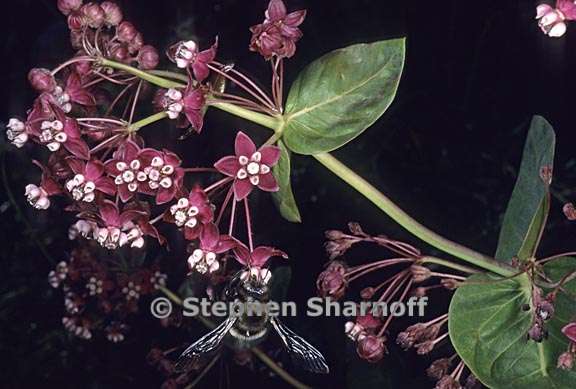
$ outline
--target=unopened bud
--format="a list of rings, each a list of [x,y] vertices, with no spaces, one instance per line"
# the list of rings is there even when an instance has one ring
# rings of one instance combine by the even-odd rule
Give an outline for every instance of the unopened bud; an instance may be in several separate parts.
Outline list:
[[[568,220],[573,221],[575,221],[576,219],[576,210],[575,206],[572,203],[568,203],[564,205],[563,210],[564,214]]]
[[[99,28],[104,24],[106,15],[103,9],[96,2],[90,2],[82,6],[81,11],[85,18],[88,25],[93,28]]]
[[[427,280],[431,277],[431,270],[426,267],[419,265],[412,265],[410,269],[411,273],[412,273],[412,277],[415,283],[419,283],[423,282]]]
[[[123,21],[118,25],[117,30],[117,36],[119,41],[121,42],[128,43],[133,40],[136,35],[138,32],[132,23],[131,23],[127,21]]]
[[[115,2],[105,1],[100,4],[100,6],[103,10],[105,14],[105,23],[110,26],[116,26],[122,21],[123,17],[122,12],[120,8]]]
[[[374,363],[378,362],[383,358],[386,348],[384,342],[384,338],[373,335],[369,335],[364,337],[358,341],[357,350],[358,355],[369,362]]]
[[[57,5],[58,8],[61,13],[67,16],[68,15],[73,11],[77,11],[82,5],[82,0],[58,0]]]
[[[30,71],[28,75],[28,79],[30,83],[34,89],[40,92],[46,92],[51,93],[56,87],[56,82],[54,77],[48,69],[39,68],[35,68]]]
[[[158,65],[159,61],[159,57],[158,53],[154,47],[149,45],[144,45],[140,50],[137,57],[137,60],[140,68],[144,70],[149,70],[154,69]]]
[[[557,368],[565,370],[571,370],[574,366],[574,360],[575,356],[574,353],[570,352],[571,351],[566,351],[559,356],[557,362]]]

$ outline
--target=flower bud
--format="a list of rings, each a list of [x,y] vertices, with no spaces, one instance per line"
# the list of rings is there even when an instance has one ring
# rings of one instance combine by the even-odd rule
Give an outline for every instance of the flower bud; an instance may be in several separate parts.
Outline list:
[[[549,320],[553,315],[554,313],[554,307],[552,303],[547,300],[543,300],[537,305],[536,309],[536,313],[540,319],[541,319],[545,321]]]
[[[528,338],[538,343],[542,342],[543,340],[547,338],[547,332],[540,322],[535,322],[532,326],[528,332]]]
[[[158,53],[154,47],[150,45],[144,45],[140,50],[138,54],[137,59],[139,65],[139,69],[148,70],[154,69],[158,65],[159,61],[159,57]]]
[[[568,220],[573,221],[575,221],[576,219],[576,210],[575,206],[572,203],[568,203],[564,205],[563,210],[564,214]]]
[[[133,39],[129,42],[128,43],[128,48],[129,52],[133,54],[139,51],[143,46],[143,37],[141,33],[137,32]]]
[[[374,296],[375,290],[373,287],[368,287],[366,288],[365,288],[360,292],[361,298],[365,300],[369,300]]]
[[[100,5],[94,2],[90,2],[82,6],[81,11],[85,18],[88,25],[93,28],[97,28],[101,27],[104,23],[106,14]]]
[[[331,297],[338,299],[342,297],[346,291],[347,283],[345,276],[345,268],[343,264],[335,261],[330,264],[327,269],[320,274],[317,280],[317,286],[319,294],[323,297]]]
[[[73,32],[80,31],[85,26],[87,22],[85,17],[81,11],[74,11],[68,15],[67,21],[69,29]]]
[[[72,30],[70,33],[70,43],[73,49],[74,49],[78,50],[83,48],[82,39],[83,41],[83,33],[80,31],[76,30]]]
[[[363,359],[364,359],[371,363],[375,363],[379,361],[383,358],[386,348],[384,342],[384,338],[373,335],[369,335],[362,338],[358,341],[357,350],[358,355]]]
[[[574,366],[574,360],[575,356],[574,353],[570,352],[571,351],[566,351],[559,356],[557,362],[557,368],[564,370],[571,370]]]
[[[105,14],[105,23],[110,26],[117,26],[121,21],[122,23],[123,16],[122,12],[120,8],[116,3],[108,1],[103,1],[100,5]]]
[[[347,236],[342,231],[336,230],[329,230],[325,232],[325,237],[329,240],[337,240],[345,238]]]
[[[82,5],[82,0],[58,0],[57,5],[57,7],[61,13],[67,16],[73,11],[77,11]]]
[[[118,25],[117,30],[117,36],[119,41],[121,42],[128,43],[132,41],[138,32],[137,31],[133,24],[127,21],[123,21]]]
[[[30,71],[28,75],[28,79],[33,88],[39,92],[46,92],[51,93],[56,87],[56,82],[54,77],[48,69],[40,68],[35,68]]]
[[[110,57],[114,60],[118,62],[127,63],[131,62],[131,58],[127,48],[124,44],[115,44],[109,49],[110,55]]]
[[[440,358],[442,359],[435,360],[426,371],[428,376],[433,379],[439,380],[448,373],[449,370],[452,363],[450,358]]]
[[[420,283],[425,281],[431,277],[431,270],[426,267],[419,265],[412,265],[410,269],[413,279],[415,283]]]
[[[562,332],[571,342],[576,343],[576,322],[573,322],[568,324],[562,328]]]
[[[441,378],[438,382],[435,387],[435,389],[460,389],[462,388],[460,384],[455,378],[450,375],[445,375],[445,376]]]

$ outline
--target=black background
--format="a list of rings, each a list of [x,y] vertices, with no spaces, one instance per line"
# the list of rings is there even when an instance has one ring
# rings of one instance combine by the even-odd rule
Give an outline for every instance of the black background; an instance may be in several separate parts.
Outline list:
[[[294,79],[300,69],[322,54],[350,44],[407,36],[406,66],[394,104],[376,124],[336,154],[424,224],[452,239],[486,253],[494,253],[501,217],[514,184],[528,123],[533,114],[544,115],[554,125],[558,140],[551,222],[543,243],[542,255],[570,249],[575,231],[561,216],[562,203],[574,198],[574,116],[576,105],[570,92],[574,86],[576,29],[569,26],[566,36],[557,40],[543,35],[534,19],[536,1],[313,1],[289,0],[288,9],[309,9],[296,56],[287,62],[287,83]],[[38,180],[28,154],[8,146],[2,139],[2,160],[5,176],[1,194],[0,261],[0,387],[57,387],[68,388],[159,387],[163,378],[143,361],[151,345],[169,348],[199,335],[202,330],[196,327],[189,336],[185,330],[163,329],[142,309],[140,322],[123,344],[114,345],[101,338],[90,342],[67,338],[60,323],[63,310],[61,293],[52,291],[45,279],[52,266],[32,242],[39,239],[54,259],[61,260],[71,248],[65,233],[72,220],[59,206],[40,213],[29,208],[21,194],[26,183]],[[309,158],[295,157],[294,186],[305,222],[296,226],[281,220],[268,196],[258,196],[255,220],[256,242],[276,245],[289,253],[293,277],[287,298],[303,304],[315,293],[315,279],[327,260],[322,248],[324,229],[343,228],[348,221],[359,221],[368,232],[383,233],[411,242],[430,254],[436,252],[410,236],[367,201]],[[182,38],[193,38],[206,47],[217,34],[220,41],[219,56],[267,84],[269,75],[267,64],[247,48],[250,36],[248,27],[261,21],[266,1],[121,0],[125,16],[143,32],[146,41],[161,49]],[[2,51],[0,81],[0,119],[24,114],[35,96],[25,80],[30,67],[54,67],[71,54],[65,18],[56,10],[55,1],[20,0],[2,4]],[[291,370],[302,381],[318,387],[384,387],[433,387],[423,371],[435,357],[450,353],[449,346],[427,358],[400,351],[390,342],[390,353],[381,364],[370,366],[358,360],[343,334],[343,319],[313,319],[302,316],[288,324],[325,352],[333,371],[326,378]],[[224,113],[209,111],[204,132],[178,143],[176,131],[159,134],[163,126],[151,127],[144,135],[155,145],[160,141],[200,166],[230,152],[235,130],[244,129],[261,141],[266,138],[256,127]],[[232,388],[259,386],[286,387],[257,363],[253,371],[236,365],[227,351],[222,360],[206,377],[199,387],[214,388],[228,373]],[[351,264],[385,253],[359,250],[346,255]],[[433,311],[446,310],[449,294],[432,295]],[[184,253],[172,252],[165,261],[183,263]],[[170,275],[175,288],[182,274]],[[269,349],[280,349],[277,341],[271,340]],[[348,299],[357,299],[357,290],[351,290]],[[393,329],[402,329],[407,323],[397,322]],[[284,353],[276,357],[289,365]]]

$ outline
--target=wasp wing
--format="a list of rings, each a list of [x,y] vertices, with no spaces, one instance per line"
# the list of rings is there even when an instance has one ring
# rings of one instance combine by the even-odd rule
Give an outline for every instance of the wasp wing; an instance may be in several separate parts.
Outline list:
[[[213,330],[189,346],[180,356],[175,365],[175,369],[178,371],[185,371],[203,355],[211,352],[218,348],[226,335],[230,330],[236,321],[238,317],[232,316],[219,325]]]
[[[290,354],[296,364],[309,371],[316,373],[323,373],[325,374],[329,372],[329,368],[323,355],[315,348],[305,340],[285,326],[275,317],[271,317],[270,322],[279,335]]]

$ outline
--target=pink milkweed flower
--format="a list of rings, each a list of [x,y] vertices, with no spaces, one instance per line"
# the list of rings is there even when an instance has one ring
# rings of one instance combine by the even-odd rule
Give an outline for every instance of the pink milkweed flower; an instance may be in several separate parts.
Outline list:
[[[129,201],[133,196],[137,192],[155,196],[157,204],[162,204],[172,200],[181,184],[185,172],[180,167],[181,161],[175,154],[168,151],[161,152],[150,148],[141,149],[135,142],[127,141],[116,152],[113,159],[105,163],[107,172],[114,178],[114,182],[117,186],[120,197],[123,202]]]
[[[148,222],[149,215],[143,211],[135,209],[130,209],[120,212],[119,208],[114,202],[107,200],[103,200],[99,206],[99,213],[100,219],[104,227],[99,227],[95,233],[96,240],[104,247],[110,249],[115,249],[128,244],[132,247],[141,248],[144,244],[144,236],[151,236],[163,243],[163,239],[159,234],[155,227]]]
[[[235,155],[224,157],[215,163],[215,168],[222,173],[235,179],[233,185],[236,200],[241,200],[247,197],[255,186],[265,191],[272,192],[278,191],[279,187],[271,171],[271,167],[277,164],[280,157],[280,148],[273,146],[264,146],[257,150],[253,142],[247,135],[242,132],[238,132],[235,141]]]
[[[233,251],[238,262],[245,266],[249,267],[249,269],[241,274],[241,279],[244,280],[250,277],[254,277],[260,280],[265,284],[268,283],[272,275],[268,269],[262,269],[271,257],[280,256],[283,258],[288,258],[288,255],[282,251],[271,247],[263,246],[257,247],[252,252],[244,245],[239,242]]]
[[[28,141],[29,137],[26,131],[26,125],[20,120],[12,117],[7,125],[6,134],[7,139],[15,146],[19,148],[23,147],[26,142]]]
[[[564,35],[567,29],[566,22],[568,20],[576,20],[576,4],[571,0],[558,0],[556,4],[556,8],[546,4],[542,4],[537,7],[537,13],[536,17],[539,21],[539,26],[545,34],[551,37],[560,37]]]
[[[576,322],[571,322],[562,328],[562,332],[571,342],[576,344]]]
[[[35,208],[44,210],[49,208],[50,204],[49,197],[55,195],[62,193],[62,189],[52,177],[49,170],[38,162],[34,160],[33,163],[37,165],[42,170],[42,174],[40,186],[29,184],[25,187],[25,196],[27,197],[27,201]]]
[[[237,245],[237,241],[227,235],[220,235],[217,227],[214,223],[210,223],[205,225],[200,234],[200,246],[192,252],[188,259],[188,263],[190,270],[194,270],[202,274],[213,273],[219,270],[220,264],[217,258],[217,254],[221,254],[233,248]]]
[[[176,89],[169,89],[161,95],[156,98],[155,102],[158,107],[166,112],[169,118],[174,120],[181,119],[180,113],[184,113],[186,120],[179,120],[177,126],[180,127],[188,127],[190,124],[196,132],[201,133],[206,104],[205,92],[203,88],[195,86],[193,80],[190,80],[187,88],[183,91]]]
[[[204,191],[198,185],[190,191],[189,196],[178,199],[177,203],[171,206],[169,210],[170,215],[167,219],[175,224],[179,227],[183,227],[186,240],[196,239],[200,234],[203,226],[213,221],[214,214],[213,207]]]
[[[306,15],[306,10],[300,10],[288,13],[282,0],[271,0],[265,13],[265,22],[251,27],[252,36],[250,46],[250,50],[258,52],[267,59],[276,56],[280,58],[289,58],[293,56],[296,50],[296,42],[302,37],[302,33],[298,26],[302,24]]]
[[[88,146],[82,139],[78,123],[75,119],[67,116],[64,113],[59,107],[53,105],[51,96],[43,94],[35,101],[33,108],[29,113],[26,125],[26,131],[29,135],[33,135],[39,142],[47,147],[52,152],[58,151],[62,146],[73,155],[81,159],[87,160],[91,158]]]
[[[81,78],[77,72],[71,72],[67,79],[66,84],[63,95],[66,102],[70,101],[77,104],[85,106],[92,106],[96,105],[96,101],[94,95],[84,88]]]
[[[98,191],[111,196],[116,193],[116,187],[112,179],[104,175],[105,171],[104,165],[99,161],[90,161],[86,163],[80,160],[73,158],[68,158],[68,164],[74,174],[73,178],[67,181],[65,186],[72,196],[74,200],[86,202],[90,203],[94,201],[97,190]]]
[[[382,359],[386,351],[385,338],[374,335],[369,335],[362,337],[361,335],[357,344],[357,353],[361,358],[366,360],[371,363],[376,363]]]
[[[177,43],[168,49],[167,56],[173,62],[180,68],[187,68],[191,67],[192,73],[197,81],[202,82],[208,77],[209,73],[208,65],[213,61],[216,55],[218,44],[218,39],[216,38],[214,43],[210,48],[200,52],[197,43],[191,40],[187,41],[182,41]]]

